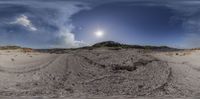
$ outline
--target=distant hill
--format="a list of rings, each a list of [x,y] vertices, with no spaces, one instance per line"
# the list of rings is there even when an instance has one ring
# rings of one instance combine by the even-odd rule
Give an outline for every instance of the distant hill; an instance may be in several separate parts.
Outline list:
[[[179,49],[169,47],[167,46],[148,46],[134,45],[122,44],[117,42],[111,41],[104,41],[106,42],[102,42],[94,44],[92,47],[96,48],[99,47],[113,47],[128,48],[142,49],[146,49],[159,50],[177,50]]]
[[[23,47],[17,46],[0,46],[0,50],[8,50],[21,49]]]
[[[92,47],[119,47],[123,46],[123,45],[117,42],[111,41],[104,41],[106,42],[102,42],[94,44]]]
[[[65,52],[65,50],[69,50],[84,49],[90,49],[103,47],[107,47],[112,48],[117,50],[118,49],[123,48],[127,48],[142,49],[158,50],[164,51],[168,51],[172,50],[172,51],[176,50],[180,50],[180,49],[168,47],[169,46],[149,46],[133,45],[123,44],[113,41],[106,41],[98,43],[97,43],[91,46],[82,47],[80,48],[75,48],[65,49],[61,48],[45,49],[36,49],[26,48],[18,46],[0,46],[0,50],[10,50],[21,49],[25,51],[26,52],[30,52],[31,50],[34,51],[32,50],[46,52]]]
[[[31,48],[26,48],[18,46],[0,46],[0,50],[18,50],[18,49],[22,51],[23,52],[31,52],[35,51]]]

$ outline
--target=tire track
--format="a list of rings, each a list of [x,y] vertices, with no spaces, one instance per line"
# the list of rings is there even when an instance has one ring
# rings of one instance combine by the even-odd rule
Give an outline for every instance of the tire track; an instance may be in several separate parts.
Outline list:
[[[45,68],[49,66],[50,65],[60,57],[62,56],[58,56],[48,62],[42,65],[38,66],[31,66],[31,69],[29,66],[29,68],[25,67],[19,68],[6,68],[5,66],[1,66],[0,64],[0,72],[6,73],[17,74],[27,73],[37,71]],[[25,69],[27,68],[27,70]]]

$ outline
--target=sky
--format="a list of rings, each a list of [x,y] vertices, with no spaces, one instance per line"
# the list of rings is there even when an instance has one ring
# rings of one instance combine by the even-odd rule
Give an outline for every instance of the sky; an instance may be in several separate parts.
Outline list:
[[[0,46],[9,45],[15,45],[34,48],[73,48],[91,45],[99,42],[112,40],[117,42],[135,45],[143,45],[166,46],[181,48],[195,48],[200,47],[200,0],[0,0]]]

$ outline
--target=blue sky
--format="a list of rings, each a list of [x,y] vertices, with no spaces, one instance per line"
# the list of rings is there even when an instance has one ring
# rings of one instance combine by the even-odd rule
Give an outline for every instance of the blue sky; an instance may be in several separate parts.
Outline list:
[[[155,46],[165,45],[173,47],[184,48],[200,47],[200,5],[200,1],[196,0],[123,0],[55,0],[7,0],[0,0],[0,45],[16,45],[37,48],[64,48],[79,47],[93,44],[97,42],[111,40],[123,43],[146,45],[157,45]],[[100,38],[95,36],[94,33],[99,30],[104,31],[104,36]]]

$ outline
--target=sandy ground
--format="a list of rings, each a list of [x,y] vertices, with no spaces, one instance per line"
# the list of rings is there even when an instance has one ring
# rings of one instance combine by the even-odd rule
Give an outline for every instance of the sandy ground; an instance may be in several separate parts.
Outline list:
[[[100,48],[96,49],[90,50],[85,49],[73,50],[67,50],[66,53],[60,54],[55,54],[36,52],[29,52],[25,53],[20,50],[0,50],[0,96],[36,96],[59,97],[88,97],[101,96],[99,97],[116,96],[146,97],[181,97],[198,96],[200,91],[200,63],[200,51],[168,52],[149,52],[144,50],[130,49],[111,50],[104,48]]]
[[[186,51],[172,52],[154,53],[155,56],[161,60],[168,62],[168,65],[171,67],[172,71],[172,75],[171,79],[166,88],[170,95],[171,94],[179,95],[194,96],[199,96],[200,94],[200,57],[200,51],[198,50],[195,50],[191,51]]]

